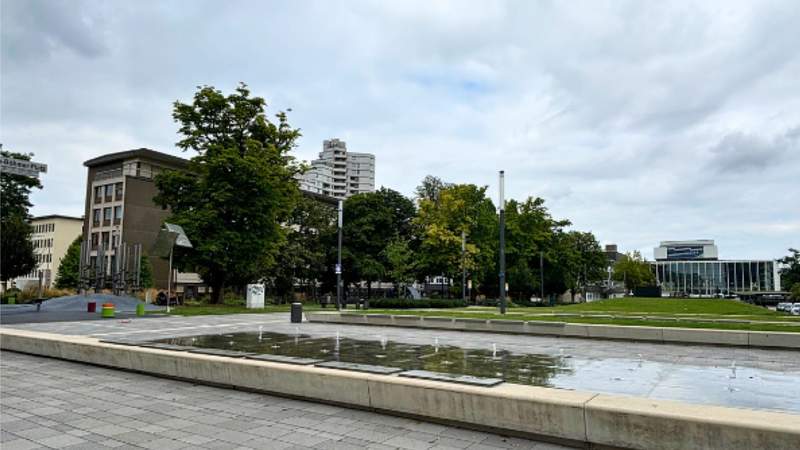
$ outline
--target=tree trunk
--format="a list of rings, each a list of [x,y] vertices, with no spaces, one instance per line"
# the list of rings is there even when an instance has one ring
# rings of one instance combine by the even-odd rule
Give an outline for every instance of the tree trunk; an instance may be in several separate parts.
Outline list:
[[[222,304],[222,292],[224,288],[224,282],[220,280],[221,281],[214,281],[209,284],[212,290],[211,297],[211,304]]]

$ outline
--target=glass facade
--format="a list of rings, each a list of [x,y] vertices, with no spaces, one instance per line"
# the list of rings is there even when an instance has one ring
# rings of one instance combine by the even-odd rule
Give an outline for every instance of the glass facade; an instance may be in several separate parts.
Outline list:
[[[662,295],[695,295],[699,296],[732,295],[736,292],[755,291],[777,291],[775,276],[776,270],[775,261],[724,261],[712,260],[710,261],[656,261],[651,263],[656,277],[657,284],[662,287]]]

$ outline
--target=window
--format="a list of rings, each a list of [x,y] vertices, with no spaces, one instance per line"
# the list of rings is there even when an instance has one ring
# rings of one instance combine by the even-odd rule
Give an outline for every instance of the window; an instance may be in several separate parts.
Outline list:
[[[96,248],[98,246],[99,242],[99,233],[96,232],[91,234],[91,244],[93,248]]]
[[[114,232],[111,237],[112,247],[116,248],[117,247],[119,246],[120,235],[116,232]]]
[[[122,206],[115,206],[114,209],[114,224],[118,224],[121,222],[122,216]]]
[[[99,208],[93,210],[93,226],[95,226],[95,227],[100,225],[101,214],[101,210]]]
[[[96,186],[95,189],[94,198],[94,202],[97,203],[101,203],[102,201],[103,186]]]
[[[122,200],[123,192],[123,183],[119,182],[115,184],[115,200],[120,201],[118,200]]]
[[[109,246],[110,232],[103,232],[102,235],[102,244],[106,250],[107,248],[108,250]]]
[[[110,225],[112,216],[112,208],[108,207],[109,208],[104,208],[103,213],[103,225]]]
[[[111,201],[113,197],[114,188],[114,184],[107,184],[109,185],[105,185],[105,201]]]

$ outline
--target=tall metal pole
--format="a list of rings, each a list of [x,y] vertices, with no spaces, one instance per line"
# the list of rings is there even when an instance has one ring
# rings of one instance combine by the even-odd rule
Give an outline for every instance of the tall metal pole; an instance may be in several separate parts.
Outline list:
[[[499,175],[499,239],[500,243],[499,256],[499,273],[500,295],[500,314],[506,314],[506,296],[505,253],[505,212],[504,189],[504,171],[500,170]]]
[[[342,253],[342,237],[343,215],[343,201],[339,199],[338,206],[338,250],[336,270],[337,282],[337,309],[341,310],[342,300],[342,283],[341,279],[342,265],[341,257]]]
[[[462,241],[462,298],[466,305],[467,298],[466,295],[466,277],[465,254],[465,246],[466,238],[465,231],[462,230],[462,235],[461,233]]]
[[[173,252],[173,248],[171,248],[169,256],[169,267],[168,282],[167,305],[167,313],[171,312],[170,311],[170,300],[171,296],[172,278],[172,272]]]
[[[540,251],[540,288],[541,302],[544,303],[544,287],[543,266],[543,252]]]

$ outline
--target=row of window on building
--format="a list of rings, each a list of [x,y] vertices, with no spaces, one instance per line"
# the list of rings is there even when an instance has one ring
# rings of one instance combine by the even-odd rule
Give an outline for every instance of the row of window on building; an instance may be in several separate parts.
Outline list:
[[[34,249],[43,248],[49,248],[53,246],[53,241],[52,237],[47,239],[37,239],[33,240],[33,245]]]
[[[33,226],[34,230],[32,231],[35,233],[39,233],[54,232],[55,224],[53,223],[49,223],[45,224],[38,224]]]
[[[94,191],[94,203],[97,204],[105,202],[118,201],[122,200],[123,194],[123,182],[117,182],[108,184],[95,186]]]
[[[117,225],[121,223],[123,212],[121,204],[113,207],[99,208],[93,209],[93,226],[97,227],[101,225],[101,217],[103,226],[111,225],[113,218],[113,224]]]
[[[101,243],[106,250],[112,247],[116,247],[118,244],[119,237],[117,233],[103,232],[92,232],[91,235],[91,245],[93,249],[96,249]]]
[[[777,272],[774,261],[659,261],[652,263],[658,284],[662,287],[663,292],[670,293],[681,293],[698,295],[729,294],[740,291],[759,291],[774,290],[778,288],[775,273]]]
[[[36,260],[38,264],[45,263],[51,263],[52,261],[52,254],[36,254],[34,255]]]

